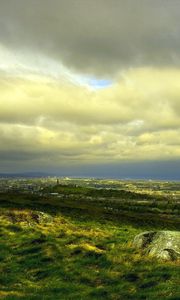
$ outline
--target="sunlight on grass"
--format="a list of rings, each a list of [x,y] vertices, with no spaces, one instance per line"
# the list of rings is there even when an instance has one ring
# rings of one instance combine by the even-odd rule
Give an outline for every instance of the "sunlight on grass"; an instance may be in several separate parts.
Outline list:
[[[74,216],[63,216],[60,212],[52,217],[45,213],[38,218],[38,211],[26,210],[19,210],[1,209],[0,221],[1,229],[0,233],[1,237],[0,256],[0,295],[1,299],[13,299],[17,300],[22,299],[26,300],[35,299],[85,299],[134,299],[173,299],[178,292],[178,280],[177,267],[174,262],[168,263],[160,263],[153,259],[141,256],[132,246],[133,237],[141,230],[130,225],[118,224],[114,224],[110,221],[106,221],[102,222],[95,219],[81,218]]]

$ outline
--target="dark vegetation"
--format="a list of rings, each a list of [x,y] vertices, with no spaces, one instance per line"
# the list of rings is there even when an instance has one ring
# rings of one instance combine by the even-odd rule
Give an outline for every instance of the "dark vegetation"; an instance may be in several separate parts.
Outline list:
[[[88,188],[70,185],[56,185],[56,186],[45,188],[40,195],[34,195],[26,193],[1,193],[0,195],[1,207],[6,206],[12,207],[29,208],[41,210],[47,212],[54,213],[58,211],[69,214],[70,209],[90,216],[97,216],[116,221],[122,221],[134,224],[135,225],[148,227],[152,225],[156,227],[174,229],[172,228],[180,229],[180,222],[179,218],[180,212],[180,202],[174,201],[168,197],[158,196],[154,196],[147,194],[142,194],[121,190]]]
[[[135,235],[142,231],[155,229],[178,230],[180,225],[178,216],[179,210],[178,204],[165,197],[159,197],[109,189],[96,189],[72,186],[59,185],[42,190],[42,194],[14,193],[0,193],[0,200],[1,207],[0,214],[0,272],[0,298],[11,300],[27,299],[74,300],[107,299],[122,300],[131,299],[162,300],[166,299],[171,300],[180,299],[178,266],[178,262],[160,262],[154,259],[144,256],[132,247],[132,241]]]

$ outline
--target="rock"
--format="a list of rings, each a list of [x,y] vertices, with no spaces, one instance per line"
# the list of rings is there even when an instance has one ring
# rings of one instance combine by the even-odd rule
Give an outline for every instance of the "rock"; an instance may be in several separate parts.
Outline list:
[[[33,212],[32,215],[32,216],[37,223],[45,223],[52,222],[53,220],[53,218],[50,214],[42,212],[43,211],[35,211],[37,212]]]
[[[140,234],[135,237],[133,243],[134,247],[138,248],[143,250],[143,253],[163,260],[169,260],[171,261],[180,259],[180,232],[176,231],[147,231],[149,232],[144,232]]]

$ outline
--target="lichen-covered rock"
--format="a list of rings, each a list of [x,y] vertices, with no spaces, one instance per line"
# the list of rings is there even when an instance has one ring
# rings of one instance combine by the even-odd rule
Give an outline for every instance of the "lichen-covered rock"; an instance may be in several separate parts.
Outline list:
[[[149,232],[144,232],[140,234],[135,237],[133,243],[134,247],[139,248],[137,249],[142,249],[144,254],[148,254],[148,255],[156,257],[160,259],[167,260],[176,260],[180,259],[180,232],[176,231],[147,231]]]
[[[32,214],[33,219],[36,220],[37,223],[45,223],[52,222],[53,220],[53,218],[50,214],[42,212],[43,211],[34,211]]]
[[[6,216],[8,220],[14,224],[19,224],[23,226],[32,226],[38,224],[44,223],[48,223],[53,222],[53,216],[52,216],[48,213],[47,213],[40,211],[24,209],[15,209],[9,210],[9,209],[5,211],[4,212],[4,217]]]

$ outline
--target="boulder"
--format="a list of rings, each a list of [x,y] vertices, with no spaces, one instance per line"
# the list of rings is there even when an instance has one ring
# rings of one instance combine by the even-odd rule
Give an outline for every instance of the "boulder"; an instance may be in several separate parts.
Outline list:
[[[142,249],[143,253],[163,260],[169,260],[171,261],[180,259],[180,232],[176,231],[149,231],[141,233],[135,237],[133,242],[133,246],[138,249]]]

